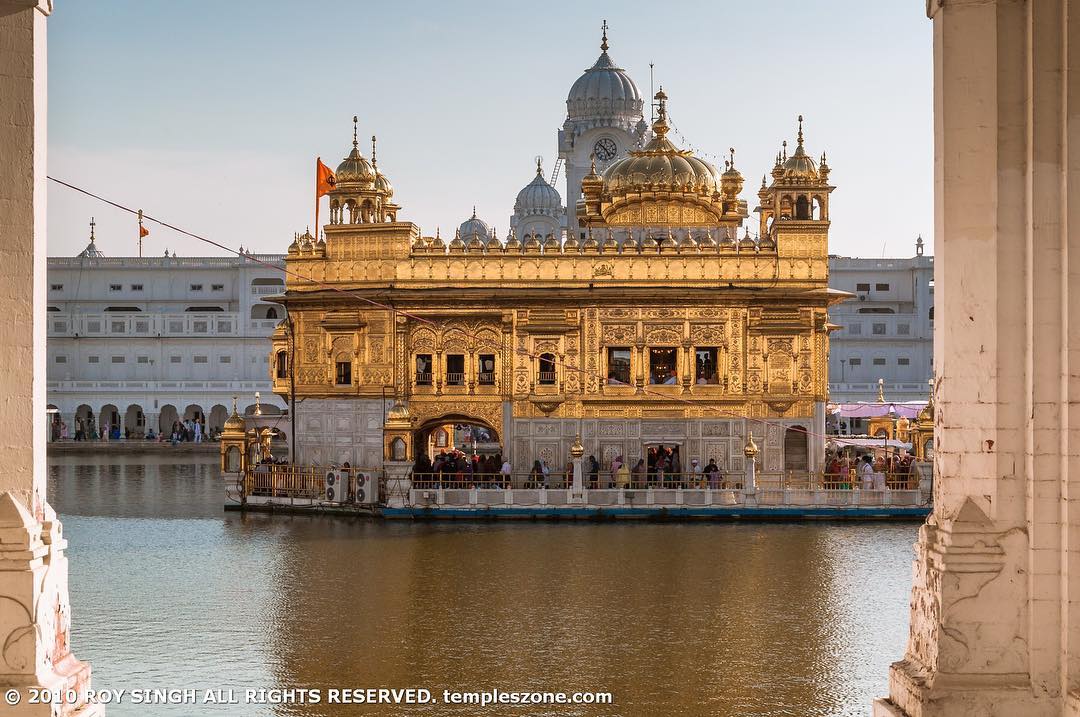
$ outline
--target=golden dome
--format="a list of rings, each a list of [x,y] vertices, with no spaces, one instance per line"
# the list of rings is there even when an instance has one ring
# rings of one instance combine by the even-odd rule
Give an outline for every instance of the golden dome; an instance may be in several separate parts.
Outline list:
[[[602,178],[606,189],[613,194],[655,190],[689,193],[711,198],[719,188],[721,180],[716,168],[709,163],[695,157],[691,151],[678,149],[666,137],[669,127],[666,117],[666,95],[662,89],[655,95],[660,104],[658,118],[653,124],[654,137],[640,150],[631,150],[628,155],[613,163],[604,170]]]
[[[411,415],[408,408],[399,400],[396,400],[392,407],[387,411],[387,420],[403,421],[407,421],[411,419]]]
[[[240,432],[244,432],[245,428],[245,421],[237,412],[236,400],[234,396],[233,405],[233,411],[231,416],[226,421],[223,426],[223,431]]]
[[[354,128],[353,146],[351,152],[339,165],[335,173],[335,177],[338,184],[349,183],[358,183],[373,186],[376,172],[372,165],[359,151],[357,137],[357,117],[353,116]]]
[[[393,196],[393,189],[392,185],[386,176],[380,172],[376,174],[374,182],[374,189],[383,193],[389,198]]]
[[[800,114],[798,118],[799,126],[796,151],[783,164],[781,178],[787,182],[810,183],[816,183],[819,178],[818,171],[814,161],[805,151],[803,139],[802,124],[803,118]]]

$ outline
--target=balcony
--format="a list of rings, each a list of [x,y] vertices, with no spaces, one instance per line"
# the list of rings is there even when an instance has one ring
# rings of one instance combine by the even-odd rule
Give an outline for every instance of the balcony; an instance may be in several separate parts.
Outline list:
[[[447,372],[447,386],[465,386],[465,374],[462,372]]]
[[[541,385],[554,385],[556,382],[556,371],[540,371],[538,374],[538,383]]]
[[[431,386],[433,381],[433,376],[431,372],[425,372],[420,371],[416,372],[415,383],[419,386]]]

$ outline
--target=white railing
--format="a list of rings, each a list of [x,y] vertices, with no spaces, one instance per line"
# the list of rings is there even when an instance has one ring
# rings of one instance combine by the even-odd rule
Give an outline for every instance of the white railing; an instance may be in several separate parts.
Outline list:
[[[276,295],[283,294],[285,290],[285,285],[253,285],[251,288],[251,293],[256,296]]]
[[[163,267],[180,266],[193,268],[200,267],[215,267],[230,266],[237,267],[252,264],[249,260],[236,257],[98,257],[90,258],[68,257],[49,257],[47,263],[49,268],[97,266],[126,267]],[[250,254],[253,259],[284,267],[284,254]]]
[[[55,394],[96,392],[113,393],[131,391],[143,392],[152,391],[202,391],[229,392],[253,397],[250,402],[254,402],[253,395],[255,391],[261,391],[265,397],[272,395],[272,387],[269,381],[242,380],[234,381],[202,380],[145,380],[87,381],[63,380],[61,381],[47,381],[47,393],[49,397]]]

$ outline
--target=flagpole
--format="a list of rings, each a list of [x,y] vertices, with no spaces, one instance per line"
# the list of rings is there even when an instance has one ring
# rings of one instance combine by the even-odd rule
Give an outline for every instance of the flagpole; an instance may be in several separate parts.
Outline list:
[[[138,249],[140,259],[143,255],[143,241],[142,243],[143,235],[143,212],[140,208],[138,211],[138,222],[139,226],[138,237]]]
[[[319,234],[319,212],[320,208],[319,185],[319,169],[321,162],[321,157],[317,157],[315,180],[315,199],[316,203],[315,208],[315,226],[316,228],[315,237],[316,242]]]

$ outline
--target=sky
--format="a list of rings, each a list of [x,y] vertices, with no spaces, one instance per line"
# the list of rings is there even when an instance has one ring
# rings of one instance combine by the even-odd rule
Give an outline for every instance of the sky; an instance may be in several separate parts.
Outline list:
[[[314,158],[335,167],[351,148],[352,116],[358,115],[362,151],[370,156],[370,135],[378,135],[378,166],[393,182],[400,218],[446,235],[476,211],[504,237],[517,192],[535,176],[534,156],[542,154],[549,177],[570,86],[599,56],[600,26],[607,19],[611,58],[631,75],[644,97],[650,92],[649,62],[667,95],[676,144],[689,143],[711,161],[735,146],[737,165],[748,181],[742,195],[754,207],[757,187],[784,139],[794,145],[797,115],[803,114],[807,150],[814,158],[827,151],[832,183],[830,252],[854,257],[912,256],[917,234],[933,247],[932,28],[921,2],[848,0],[724,2],[477,2],[222,2],[218,0],[99,0],[58,3],[49,21],[49,174],[223,244],[258,252],[283,253],[295,235],[314,223]],[[73,256],[86,245],[92,215],[99,247],[107,256],[136,255],[137,227],[134,217],[50,182],[48,251],[51,256]],[[144,254],[217,255],[224,252],[151,224]]]

